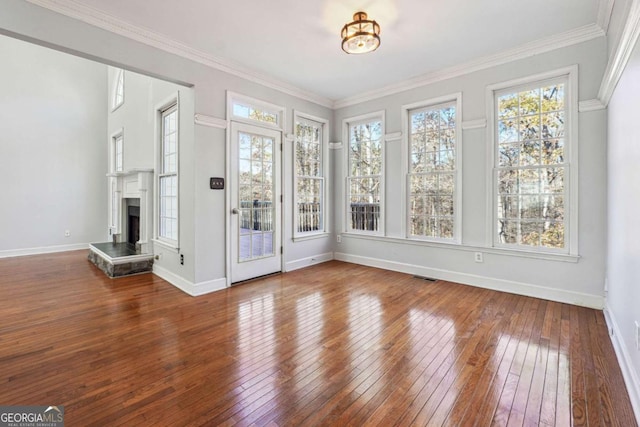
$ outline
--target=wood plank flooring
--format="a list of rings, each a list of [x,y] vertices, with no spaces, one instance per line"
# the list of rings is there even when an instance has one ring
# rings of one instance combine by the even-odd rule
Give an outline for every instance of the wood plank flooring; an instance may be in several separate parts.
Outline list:
[[[296,426],[305,425],[366,426],[531,426],[608,425],[629,427],[637,425],[616,358],[600,311],[439,281],[429,282],[404,274],[337,262],[331,262],[286,274],[269,277],[202,297],[192,298],[152,274],[111,280],[86,260],[86,251],[0,260],[0,404],[64,405],[67,426],[139,425],[144,426]]]

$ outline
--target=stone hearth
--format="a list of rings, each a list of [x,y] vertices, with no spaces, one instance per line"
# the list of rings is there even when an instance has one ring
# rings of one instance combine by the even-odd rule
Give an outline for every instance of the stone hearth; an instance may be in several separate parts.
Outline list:
[[[107,242],[105,243],[97,243],[91,244],[88,259],[99,268],[108,276],[112,278],[142,273],[151,272],[153,264],[153,254],[141,254],[137,253],[135,246],[128,243],[117,243]]]

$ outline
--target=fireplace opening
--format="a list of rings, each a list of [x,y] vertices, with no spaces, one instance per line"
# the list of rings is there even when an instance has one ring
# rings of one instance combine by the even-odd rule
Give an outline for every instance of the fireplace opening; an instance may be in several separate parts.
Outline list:
[[[137,243],[140,239],[140,206],[127,206],[127,242],[135,247]]]

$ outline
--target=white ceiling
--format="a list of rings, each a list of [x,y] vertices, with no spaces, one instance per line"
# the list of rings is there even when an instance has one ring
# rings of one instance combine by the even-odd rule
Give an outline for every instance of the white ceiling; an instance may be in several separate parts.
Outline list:
[[[344,100],[362,93],[397,84],[405,80],[470,62],[516,48],[528,43],[598,23],[600,3],[611,0],[353,0],[179,0],[76,0],[76,1],[132,25],[153,31],[205,54],[332,100]],[[381,25],[381,47],[375,52],[364,55],[347,55],[340,48],[340,28],[359,10],[364,10]]]

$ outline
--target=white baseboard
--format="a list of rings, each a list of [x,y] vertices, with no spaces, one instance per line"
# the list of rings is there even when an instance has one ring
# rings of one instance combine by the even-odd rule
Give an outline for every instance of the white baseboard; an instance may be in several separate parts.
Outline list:
[[[41,247],[20,249],[10,250],[6,250],[0,251],[0,258],[4,258],[25,256],[43,254],[52,253],[63,252],[87,249],[89,248],[89,243],[81,243],[79,244],[64,245]]]
[[[426,267],[422,266],[391,261],[336,252],[334,259],[338,260],[416,275],[454,282],[478,287],[538,298],[592,308],[599,309],[604,308],[604,298],[599,296],[551,288],[530,284],[476,275]]]
[[[333,260],[334,256],[333,252],[326,253],[317,255],[288,262],[285,265],[285,272],[289,272],[306,267],[322,263]]]
[[[160,277],[179,289],[191,296],[198,296],[224,289],[227,287],[226,282],[226,278],[223,278],[194,284],[188,280],[164,268],[154,264],[153,269],[153,273]]]
[[[204,282],[200,282],[192,285],[193,287],[193,293],[190,295],[198,296],[222,290],[227,288],[227,282],[226,278],[217,279]]]
[[[610,332],[610,336],[623,376],[636,418],[639,425],[640,423],[640,377],[633,364],[629,350],[622,339],[622,334],[614,314],[607,305],[605,308],[605,318]]]

